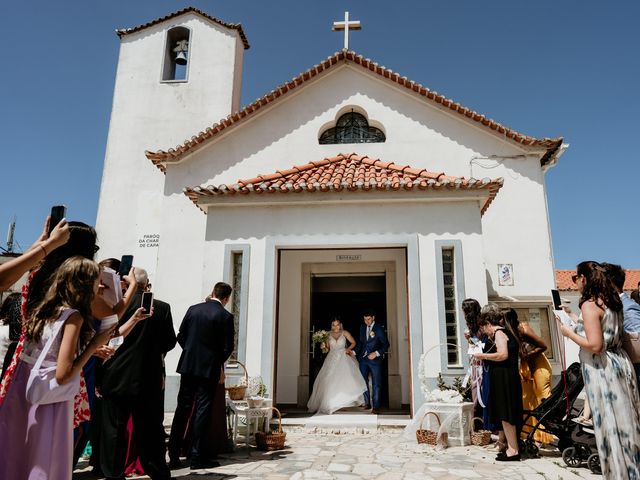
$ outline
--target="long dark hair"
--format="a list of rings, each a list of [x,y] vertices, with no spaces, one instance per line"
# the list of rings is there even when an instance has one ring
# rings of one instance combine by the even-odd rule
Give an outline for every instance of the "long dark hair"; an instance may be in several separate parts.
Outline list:
[[[503,312],[505,323],[505,327],[510,330],[514,337],[518,346],[518,350],[521,357],[524,357],[523,339],[519,329],[520,323],[517,312],[512,308],[505,308]]]
[[[80,334],[81,344],[86,343],[94,332],[90,325],[91,303],[94,296],[94,285],[100,274],[100,268],[94,261],[78,256],[74,256],[66,261],[58,268],[42,301],[25,322],[25,333],[27,338],[32,341],[37,341],[41,338],[44,326],[57,318],[60,308],[72,308],[78,311],[84,319]]]
[[[19,292],[15,292],[8,295],[5,299],[0,307],[0,324],[4,325],[9,324],[13,308],[15,303],[19,302],[21,295]]]
[[[70,237],[67,243],[50,252],[40,266],[37,272],[32,279],[29,285],[29,292],[26,304],[26,316],[29,317],[43,299],[49,287],[58,268],[68,259],[74,256],[80,256],[89,260],[93,260],[96,250],[96,245],[97,235],[94,228],[82,222],[72,221],[69,224]]]
[[[464,315],[467,326],[471,335],[475,335],[479,332],[479,327],[478,322],[481,310],[481,306],[477,300],[470,298],[463,300],[461,305],[462,311]]]
[[[618,291],[609,277],[605,268],[597,262],[593,261],[585,261],[577,265],[577,272],[578,276],[583,275],[586,280],[584,288],[579,302],[579,306],[588,301],[593,301],[597,304],[603,303],[607,307],[612,310],[618,312],[622,311],[623,307]]]

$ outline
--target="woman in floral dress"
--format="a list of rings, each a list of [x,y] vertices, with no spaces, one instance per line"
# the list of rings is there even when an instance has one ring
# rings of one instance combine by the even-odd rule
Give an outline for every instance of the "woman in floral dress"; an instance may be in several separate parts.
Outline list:
[[[593,423],[600,462],[604,479],[619,479],[640,480],[640,406],[638,402],[638,388],[632,364],[622,347],[623,333],[623,307],[619,296],[602,266],[596,262],[588,261],[579,264],[573,279],[581,293],[580,304],[582,317],[574,328],[559,323],[562,334],[580,346],[580,358],[588,401],[592,409]]]

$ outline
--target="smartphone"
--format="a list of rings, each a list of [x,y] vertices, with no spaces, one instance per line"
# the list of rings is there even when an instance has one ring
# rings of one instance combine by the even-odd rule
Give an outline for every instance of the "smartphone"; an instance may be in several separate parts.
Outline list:
[[[133,255],[123,255],[121,258],[120,269],[119,267],[118,274],[122,277],[128,275],[130,270],[131,270],[133,262]]]
[[[62,205],[56,205],[51,208],[50,217],[49,229],[48,233],[50,234],[60,221],[66,217],[66,206]]]
[[[555,290],[551,290],[553,301],[554,306],[554,310],[561,310],[561,306],[562,304],[560,296],[559,291],[554,289]]]
[[[147,314],[151,312],[151,310],[153,303],[153,293],[151,292],[143,292],[142,295],[142,299],[141,306]]]
[[[118,350],[116,349],[123,344],[124,338],[123,336],[118,336],[111,338],[108,343],[108,346],[114,349],[114,350]]]

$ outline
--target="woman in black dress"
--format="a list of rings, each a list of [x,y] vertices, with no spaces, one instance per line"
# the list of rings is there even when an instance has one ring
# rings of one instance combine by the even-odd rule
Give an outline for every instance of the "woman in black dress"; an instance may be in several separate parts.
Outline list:
[[[503,312],[496,304],[489,304],[481,310],[479,322],[480,330],[494,340],[495,346],[492,352],[476,354],[476,358],[485,361],[489,366],[489,374],[491,394],[489,398],[489,416],[491,423],[501,424],[507,443],[507,450],[498,454],[496,461],[520,461],[517,433],[523,419],[522,394],[522,388],[518,365],[520,345],[517,337],[510,329],[505,328]]]

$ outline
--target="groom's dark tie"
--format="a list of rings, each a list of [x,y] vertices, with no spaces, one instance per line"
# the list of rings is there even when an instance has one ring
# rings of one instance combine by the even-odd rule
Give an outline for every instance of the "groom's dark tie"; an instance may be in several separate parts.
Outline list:
[[[366,349],[366,345],[368,341],[372,327],[372,325],[368,325],[366,328],[366,334],[364,342],[365,343],[365,347],[363,357],[366,357],[368,353],[368,350]]]

